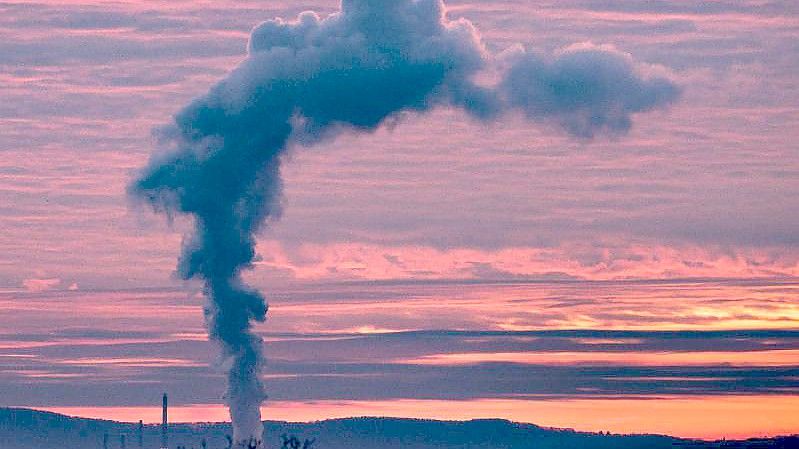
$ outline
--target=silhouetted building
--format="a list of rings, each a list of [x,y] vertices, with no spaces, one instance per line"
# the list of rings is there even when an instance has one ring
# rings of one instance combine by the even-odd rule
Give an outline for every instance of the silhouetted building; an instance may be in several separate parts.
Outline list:
[[[162,407],[162,415],[161,438],[161,449],[168,449],[168,398],[166,392],[163,396]]]
[[[137,433],[138,446],[140,449],[143,448],[143,422],[141,419],[138,424]]]

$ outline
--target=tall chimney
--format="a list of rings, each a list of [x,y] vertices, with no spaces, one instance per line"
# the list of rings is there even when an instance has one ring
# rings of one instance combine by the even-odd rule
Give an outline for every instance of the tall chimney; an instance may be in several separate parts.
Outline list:
[[[161,438],[161,449],[168,449],[168,398],[166,392],[163,396],[162,409],[162,415]]]
[[[137,432],[138,442],[138,447],[141,449],[143,448],[143,421],[139,420]]]

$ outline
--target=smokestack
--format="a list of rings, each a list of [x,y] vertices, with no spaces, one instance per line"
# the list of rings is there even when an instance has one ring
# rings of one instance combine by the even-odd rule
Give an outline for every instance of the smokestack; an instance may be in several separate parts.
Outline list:
[[[162,401],[162,414],[161,437],[161,449],[168,449],[168,398],[166,393],[164,393]]]
[[[138,424],[137,432],[138,446],[141,449],[143,448],[143,422],[141,419]]]
[[[193,217],[194,229],[185,239],[177,271],[182,278],[203,280],[210,338],[220,343],[229,367],[226,398],[230,411],[235,445],[263,438],[260,407],[266,396],[260,377],[263,363],[261,337],[251,329],[254,322],[264,322],[267,311],[266,299],[242,280],[242,271],[255,267],[257,233],[280,213],[282,185],[279,169],[285,153],[295,143],[321,143],[344,131],[369,132],[407,112],[423,113],[441,106],[461,108],[480,120],[499,119],[503,113],[521,113],[530,119],[557,123],[571,134],[587,138],[601,132],[624,133],[631,125],[631,115],[672,104],[680,91],[670,80],[640,72],[629,55],[603,47],[571,47],[549,59],[518,49],[509,56],[489,54],[474,26],[465,19],[449,20],[442,0],[341,0],[341,11],[324,18],[313,12],[302,12],[295,21],[270,20],[256,27],[249,38],[248,57],[226,77],[175,115],[173,122],[159,131],[165,151],[154,157],[129,190],[167,215],[186,214]],[[497,71],[502,80],[491,86],[476,84],[477,75]]]

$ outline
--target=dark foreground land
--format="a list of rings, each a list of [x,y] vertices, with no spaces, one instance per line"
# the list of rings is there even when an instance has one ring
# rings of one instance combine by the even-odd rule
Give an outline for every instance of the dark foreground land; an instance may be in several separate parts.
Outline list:
[[[301,439],[316,439],[313,449],[419,449],[423,448],[536,449],[646,449],[679,448],[702,449],[723,448],[772,449],[799,448],[799,437],[790,437],[745,441],[701,442],[654,435],[611,435],[542,428],[528,424],[518,424],[503,420],[476,420],[465,422],[453,422],[384,418],[351,418],[308,423],[265,422],[266,449],[281,449],[281,434],[294,435]],[[123,441],[126,449],[158,449],[160,441],[160,427],[149,425],[143,427],[140,447],[138,425],[109,421],[74,418],[56,414],[25,409],[0,409],[0,449],[101,449],[106,434],[108,449],[122,448]],[[177,424],[170,427],[170,448],[183,447],[201,449],[204,438],[208,449],[222,449],[227,447],[226,435],[231,432],[228,424]]]

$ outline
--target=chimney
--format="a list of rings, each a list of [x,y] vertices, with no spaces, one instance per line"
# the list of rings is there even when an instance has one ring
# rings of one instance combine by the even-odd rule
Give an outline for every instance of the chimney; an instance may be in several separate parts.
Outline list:
[[[137,432],[138,441],[138,445],[139,449],[143,449],[143,421],[139,420]]]
[[[162,409],[162,415],[161,438],[161,449],[168,449],[168,398],[166,392],[163,396]]]

